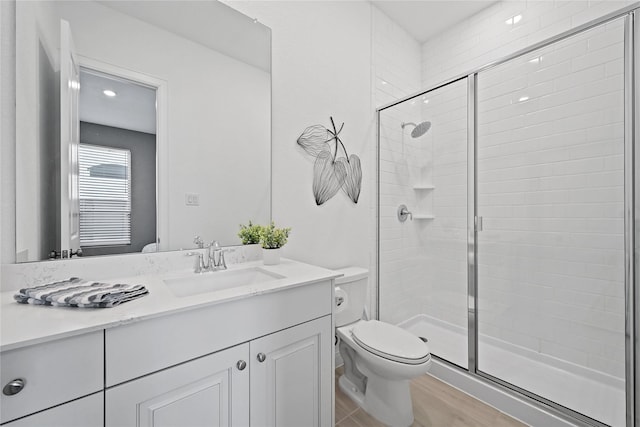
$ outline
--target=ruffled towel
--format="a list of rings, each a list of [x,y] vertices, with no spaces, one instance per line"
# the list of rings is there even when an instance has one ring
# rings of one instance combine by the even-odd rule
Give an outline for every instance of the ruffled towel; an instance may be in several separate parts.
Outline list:
[[[113,307],[122,303],[147,295],[149,291],[142,285],[114,284],[91,282],[77,278],[70,279],[29,288],[20,289],[18,293],[14,295],[14,299],[19,303],[41,305],[47,305],[69,307],[96,308],[104,308]]]

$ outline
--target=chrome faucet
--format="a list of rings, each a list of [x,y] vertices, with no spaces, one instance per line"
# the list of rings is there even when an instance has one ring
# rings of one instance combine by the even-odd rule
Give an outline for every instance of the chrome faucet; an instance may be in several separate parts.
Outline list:
[[[226,250],[221,248],[217,241],[212,241],[211,243],[206,245],[202,244],[202,248],[206,248],[206,252],[197,251],[191,252],[187,252],[185,256],[193,256],[197,257],[194,266],[194,273],[198,274],[211,271],[211,272],[219,270],[226,270],[227,266],[225,260],[224,254]]]

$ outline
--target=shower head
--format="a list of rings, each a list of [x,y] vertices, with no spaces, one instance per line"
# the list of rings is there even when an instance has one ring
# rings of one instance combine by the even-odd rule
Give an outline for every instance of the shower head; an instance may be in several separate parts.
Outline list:
[[[404,121],[401,125],[402,129],[406,128],[405,127],[405,126],[410,125],[414,126],[414,128],[411,133],[412,138],[417,138],[422,136],[429,130],[431,126],[431,122],[430,121],[426,121],[418,124],[417,124],[410,122],[404,123]]]

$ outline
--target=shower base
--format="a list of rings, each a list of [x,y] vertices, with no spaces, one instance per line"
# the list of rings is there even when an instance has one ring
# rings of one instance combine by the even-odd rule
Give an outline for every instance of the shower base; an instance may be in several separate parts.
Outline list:
[[[478,352],[479,370],[609,425],[614,426],[625,426],[625,393],[623,380],[606,374],[545,355],[488,336],[480,335]],[[397,325],[418,336],[427,338],[431,353],[463,368],[467,368],[467,329],[438,320],[426,315],[417,315]]]

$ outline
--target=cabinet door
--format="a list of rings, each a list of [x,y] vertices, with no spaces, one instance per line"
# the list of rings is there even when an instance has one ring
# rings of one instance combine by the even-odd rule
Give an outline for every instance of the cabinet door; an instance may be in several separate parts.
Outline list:
[[[249,354],[249,344],[244,344],[188,362],[106,390],[106,406],[105,410],[106,426],[183,427],[202,427],[247,426],[249,422],[249,365],[247,361]],[[242,367],[241,361],[246,363]]]
[[[10,427],[103,427],[103,393],[100,392],[38,413],[9,423],[3,426]]]
[[[332,343],[331,316],[327,316],[251,341],[251,427],[309,427],[330,426],[332,413],[331,403],[332,355]]]

